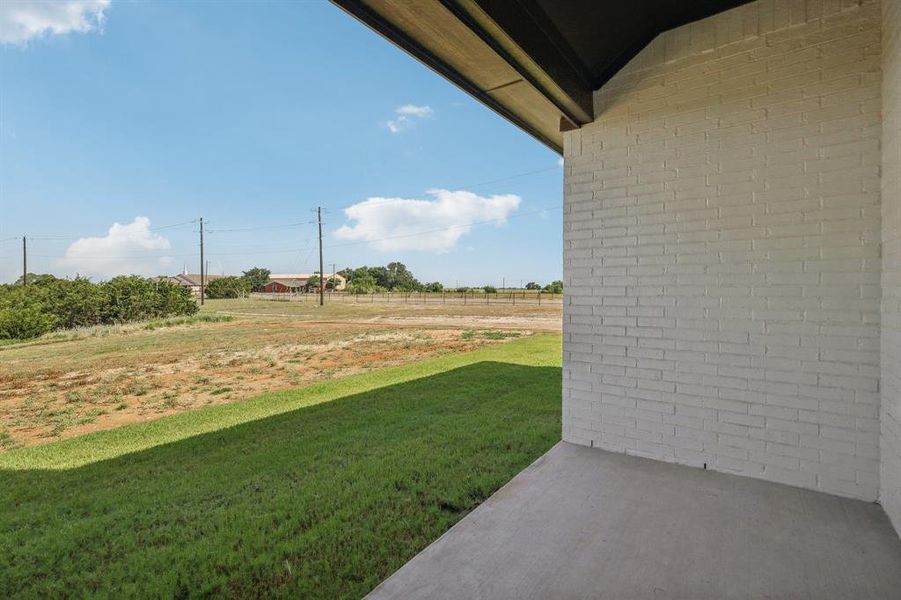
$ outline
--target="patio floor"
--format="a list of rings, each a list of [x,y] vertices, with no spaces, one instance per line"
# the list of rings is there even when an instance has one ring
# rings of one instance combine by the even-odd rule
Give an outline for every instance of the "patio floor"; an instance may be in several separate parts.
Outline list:
[[[880,506],[783,485],[591,449],[561,442],[369,594],[368,600],[425,598],[434,599],[606,599],[847,598],[901,599],[901,543]]]

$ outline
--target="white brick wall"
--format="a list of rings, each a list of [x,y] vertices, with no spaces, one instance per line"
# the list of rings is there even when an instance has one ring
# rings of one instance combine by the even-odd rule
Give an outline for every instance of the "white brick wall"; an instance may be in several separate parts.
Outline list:
[[[882,368],[881,391],[882,396],[881,477],[880,500],[891,519],[897,531],[901,532],[901,0],[883,0],[883,116],[882,215],[883,270],[882,277],[882,349],[881,354]]]
[[[881,52],[880,3],[867,0],[762,0],[660,35],[595,96],[596,122],[565,135],[565,188],[564,439],[611,450],[742,474],[869,500],[877,498],[879,483]]]

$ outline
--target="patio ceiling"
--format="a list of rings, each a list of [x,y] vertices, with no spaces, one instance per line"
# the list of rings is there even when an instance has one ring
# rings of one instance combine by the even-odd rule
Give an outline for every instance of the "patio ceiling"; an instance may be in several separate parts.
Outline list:
[[[605,0],[332,0],[333,2],[557,152],[562,152],[562,131],[593,121],[592,94],[660,33],[748,2],[744,0],[636,0],[630,2]]]

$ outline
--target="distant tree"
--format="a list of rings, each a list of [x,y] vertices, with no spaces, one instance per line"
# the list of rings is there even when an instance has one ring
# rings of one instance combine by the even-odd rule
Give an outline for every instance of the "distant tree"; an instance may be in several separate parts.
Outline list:
[[[525,286],[526,291],[527,290],[539,290],[541,289],[541,285],[535,282],[528,282]]]
[[[468,293],[472,291],[473,290],[469,287],[463,286],[459,287],[455,287],[455,292],[460,293]]]
[[[374,277],[367,271],[367,272],[353,277],[347,285],[346,289],[348,293],[357,294],[365,294],[377,291],[378,286]]]
[[[339,275],[343,276],[348,284],[352,284],[357,280],[371,280],[375,282],[375,278],[368,267],[364,266],[356,269],[348,267],[343,270],[338,272]],[[378,283],[373,283],[372,285],[376,285]]]
[[[242,279],[246,280],[249,286],[250,291],[258,292],[263,291],[264,286],[269,281],[271,274],[271,270],[259,267],[255,267],[242,272]]]
[[[305,288],[306,291],[312,292],[318,291],[320,286],[320,276],[317,271],[307,281]],[[341,281],[334,277],[329,277],[325,283],[325,290],[333,290],[337,288]]]
[[[244,277],[239,277],[229,276],[211,280],[206,286],[205,290],[207,298],[214,299],[241,298],[246,297],[251,290],[251,286],[248,280]]]
[[[427,283],[423,286],[423,290],[427,292],[441,292],[444,290],[444,286],[439,282],[430,282],[432,283]]]
[[[375,280],[378,286],[390,290],[391,288],[391,279],[387,268],[382,266],[378,267],[371,267],[367,268],[365,267]]]
[[[422,285],[407,268],[403,263],[397,262],[392,262],[388,264],[386,269],[388,273],[389,281],[386,287],[393,291],[417,291],[421,289]]]
[[[27,284],[42,284],[58,280],[55,276],[50,274],[37,274],[29,272],[27,275]],[[23,277],[20,275],[13,285],[23,285]]]
[[[497,288],[494,286],[490,285],[486,285],[482,287],[482,290],[486,293],[497,293]]]
[[[375,282],[375,287],[392,291],[419,291],[423,289],[422,285],[403,263],[397,262],[392,262],[385,266],[379,266],[371,267],[365,266],[354,269],[346,268],[338,273],[346,278],[348,285],[352,286],[356,280],[362,278],[363,283],[358,287],[362,289],[370,289],[369,277]]]
[[[557,280],[549,284],[544,287],[542,291],[549,292],[559,294],[563,294],[563,281]]]

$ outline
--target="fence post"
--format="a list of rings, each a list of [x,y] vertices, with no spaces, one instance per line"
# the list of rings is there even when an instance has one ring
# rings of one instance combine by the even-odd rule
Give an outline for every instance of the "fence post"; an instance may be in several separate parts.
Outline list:
[[[541,291],[539,290],[537,295],[538,299],[538,306],[541,306]]]

